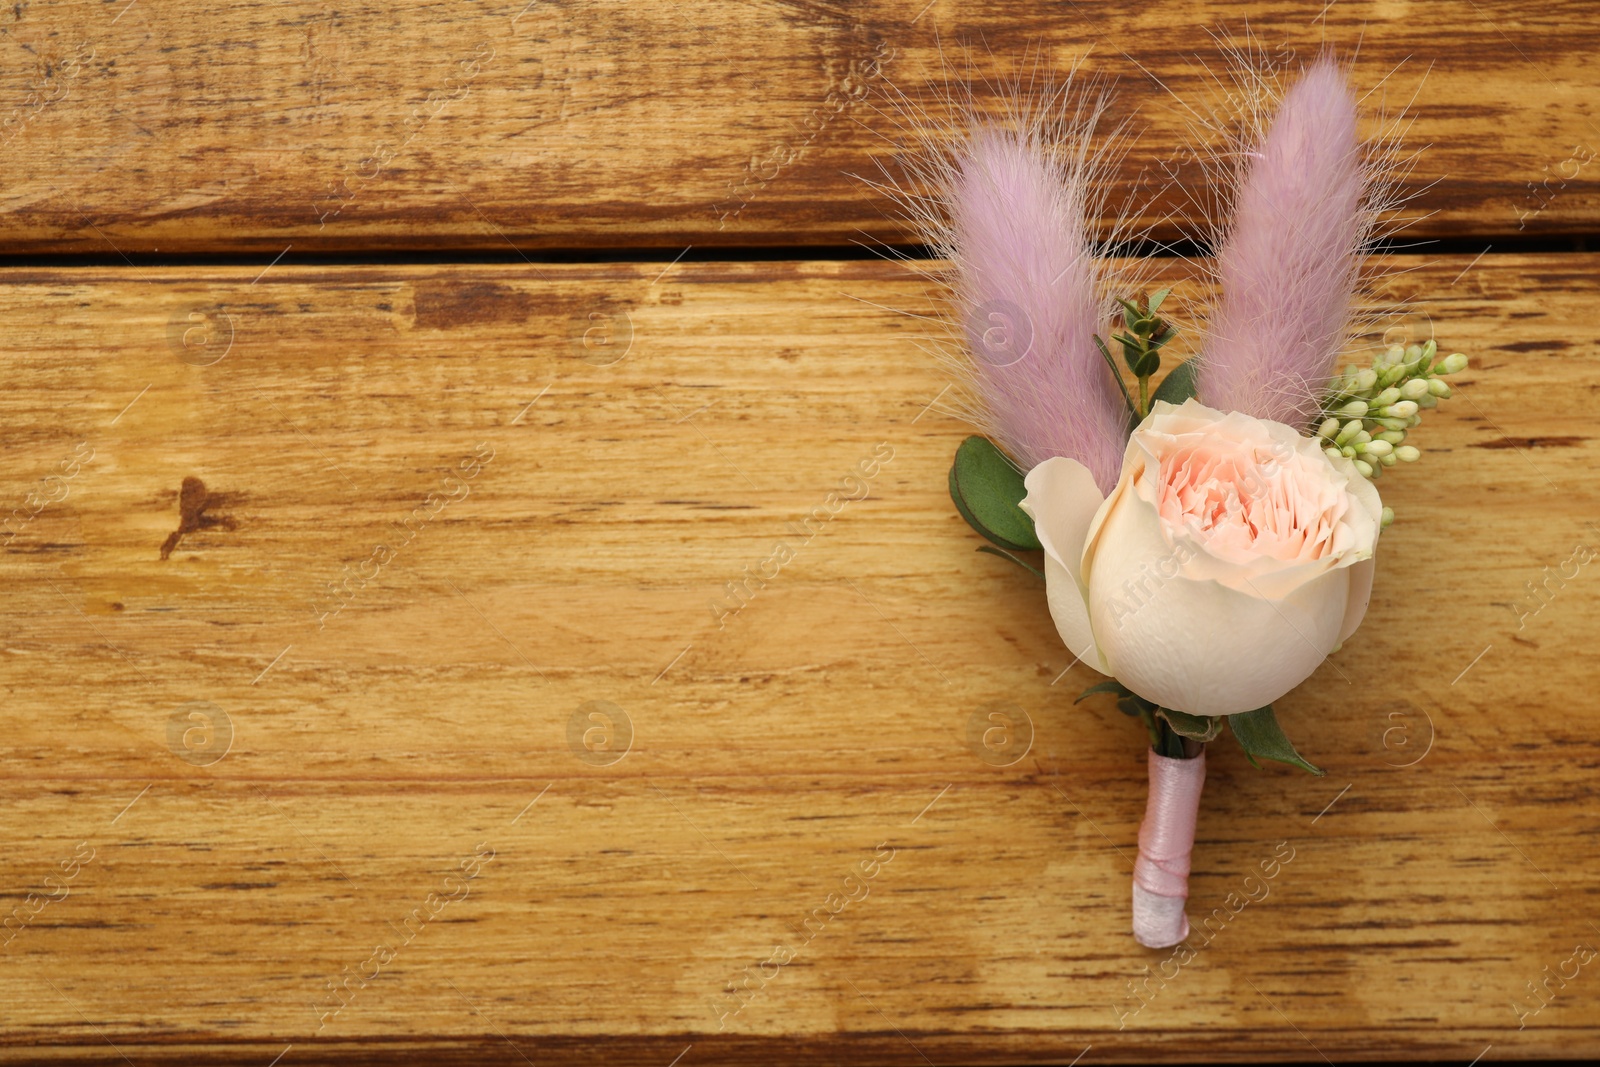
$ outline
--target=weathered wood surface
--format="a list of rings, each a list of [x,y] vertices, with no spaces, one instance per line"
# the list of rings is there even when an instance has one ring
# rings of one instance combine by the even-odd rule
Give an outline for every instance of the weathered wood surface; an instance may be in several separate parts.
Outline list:
[[[1458,0],[1446,3],[1126,3],[1092,0],[1064,5],[918,0],[839,5],[791,0],[649,4],[487,0],[481,3],[238,3],[222,5],[24,0],[0,13],[0,253],[118,255],[211,251],[369,252],[376,249],[810,244],[910,238],[851,174],[874,174],[898,137],[892,117],[876,110],[891,85],[920,100],[943,91],[941,48],[980,82],[1029,71],[1031,54],[1057,72],[1086,56],[1085,69],[1121,79],[1112,121],[1129,116],[1144,135],[1123,166],[1116,198],[1167,166],[1186,184],[1200,177],[1179,146],[1189,107],[1224,98],[1205,73],[1225,66],[1218,39],[1238,39],[1247,22],[1269,64],[1289,69],[1327,43],[1359,55],[1353,76],[1370,104],[1414,105],[1409,144],[1427,148],[1407,189],[1431,187],[1414,206],[1415,234],[1484,237],[1596,231],[1600,24],[1586,1]]]
[[[1190,899],[1197,924],[1279,857],[1267,896],[1196,936],[1199,955],[1142,1004],[1129,988],[1170,955],[1140,950],[1127,932],[1130,866],[1145,790],[1140,731],[1110,708],[1070,700],[1095,675],[1069,663],[1034,580],[976,548],[945,494],[945,469],[965,428],[930,405],[946,381],[908,342],[916,322],[873,306],[926,309],[924,285],[885,263],[331,268],[0,271],[0,515],[0,809],[6,925],[0,976],[0,1058],[304,1064],[416,1053],[438,1062],[1030,1062],[1413,1057],[1454,1060],[1600,1055],[1600,962],[1581,967],[1537,1014],[1528,987],[1598,943],[1596,575],[1584,565],[1533,614],[1527,588],[1600,539],[1595,422],[1600,279],[1593,256],[1445,258],[1396,279],[1396,293],[1424,298],[1448,344],[1475,357],[1463,388],[1423,426],[1424,462],[1380,483],[1401,519],[1384,537],[1373,608],[1357,637],[1279,708],[1288,729],[1328,777],[1250,767],[1231,743],[1213,745]],[[779,545],[794,556],[719,624],[713,606]],[[968,735],[995,708],[1012,717],[1013,734]]]

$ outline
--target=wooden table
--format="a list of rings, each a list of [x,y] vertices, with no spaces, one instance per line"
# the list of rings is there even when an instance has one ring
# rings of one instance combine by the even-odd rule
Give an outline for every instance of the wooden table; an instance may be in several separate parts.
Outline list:
[[[1587,4],[21,4],[0,13],[0,1056],[12,1062],[609,1062],[643,1065],[1436,1059],[1461,1062],[1600,1055],[1600,634],[1592,567],[1553,585],[1536,612],[1527,590],[1600,543],[1595,21]],[[909,237],[852,175],[888,158],[895,135],[886,86],[922,93],[941,68],[998,78],[1031,46],[1053,69],[1088,53],[1087,68],[1121,76],[1117,109],[1146,130],[1117,182],[1178,153],[1181,112],[1220,64],[1205,31],[1248,23],[1275,63],[1361,43],[1354,78],[1412,108],[1411,144],[1428,145],[1410,182],[1429,215],[1408,232],[1445,240],[1394,256],[1385,295],[1416,300],[1448,347],[1473,355],[1458,394],[1419,431],[1428,455],[1380,485],[1401,519],[1386,535],[1366,625],[1279,710],[1325,779],[1212,753],[1191,885],[1190,916],[1218,916],[1177,969],[1127,933],[1131,860],[1146,784],[1139,730],[1110,707],[1071,703],[1095,673],[1070,664],[1035,580],[976,548],[950,504],[944,472],[966,429],[936,402],[948,380],[911,342],[936,295],[907,267],[848,251],[853,240]],[[1225,903],[1264,861],[1277,861],[1269,895],[1231,912]],[[1194,307],[1204,294],[1192,267],[1162,266]],[[1424,337],[1421,312],[1384,325]]]

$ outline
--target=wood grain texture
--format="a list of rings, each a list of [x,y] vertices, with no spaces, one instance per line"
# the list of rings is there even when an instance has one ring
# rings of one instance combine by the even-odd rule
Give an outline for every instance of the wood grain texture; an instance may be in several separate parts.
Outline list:
[[[908,339],[928,296],[902,268],[879,263],[333,268],[0,271],[0,500],[5,500],[0,604],[1,1058],[17,1061],[360,1063],[410,1052],[441,1063],[1032,1062],[1415,1057],[1449,1059],[1600,1055],[1600,974],[1585,966],[1534,1016],[1527,986],[1599,940],[1597,575],[1586,566],[1522,619],[1513,605],[1582,544],[1595,546],[1600,276],[1594,256],[1492,257],[1426,263],[1391,284],[1426,301],[1447,344],[1474,354],[1461,394],[1424,423],[1425,461],[1380,483],[1401,519],[1385,536],[1367,623],[1279,712],[1326,778],[1250,767],[1231,743],[1214,744],[1192,880],[1191,917],[1223,915],[1176,977],[1129,992],[1170,954],[1141,951],[1128,934],[1130,863],[1145,793],[1140,731],[1111,708],[1070,699],[1096,676],[1063,650],[1034,579],[986,554],[950,507],[944,473],[965,428],[929,405],[946,382]],[[1265,900],[1225,909],[1278,856]]]
[[[1327,43],[1359,56],[1353,77],[1370,104],[1414,105],[1409,144],[1428,147],[1411,180],[1418,235],[1475,236],[1594,233],[1599,215],[1596,51],[1600,28],[1584,0],[1326,3],[1106,2],[1042,6],[1017,0],[878,0],[849,6],[799,0],[657,4],[507,0],[339,5],[253,1],[199,9],[191,5],[30,0],[0,12],[0,253],[101,255],[191,252],[323,252],[631,246],[844,244],[862,238],[911,239],[851,174],[871,174],[894,151],[895,123],[877,108],[890,84],[918,99],[943,93],[940,50],[973,49],[971,75],[1003,80],[1030,69],[1030,54],[1056,72],[1085,57],[1085,69],[1121,79],[1112,121],[1129,116],[1144,135],[1122,169],[1114,201],[1165,166],[1190,185],[1200,178],[1180,147],[1187,107],[1222,98],[1205,74],[1225,64],[1209,33],[1232,40],[1249,25],[1272,65],[1292,67]],[[1176,198],[1154,202],[1149,217],[1162,217]]]

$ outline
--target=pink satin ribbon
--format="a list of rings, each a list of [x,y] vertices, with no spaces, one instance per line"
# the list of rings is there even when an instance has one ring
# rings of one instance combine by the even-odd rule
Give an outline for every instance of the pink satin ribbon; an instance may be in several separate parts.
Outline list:
[[[1139,855],[1135,866],[1133,888],[1133,930],[1137,941],[1149,948],[1164,948],[1178,944],[1188,937],[1190,927],[1184,908],[1188,893],[1188,878],[1200,798],[1206,773],[1204,749],[1194,759],[1175,759],[1148,752],[1149,797],[1139,836]]]

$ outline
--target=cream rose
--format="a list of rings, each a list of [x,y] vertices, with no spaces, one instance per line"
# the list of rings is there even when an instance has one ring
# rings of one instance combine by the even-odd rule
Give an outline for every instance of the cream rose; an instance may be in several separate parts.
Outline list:
[[[1216,411],[1191,399],[1180,406],[1160,402],[1129,439],[1118,485],[1104,498],[1086,467],[1070,458],[1050,458],[1027,473],[1022,508],[1032,516],[1044,551],[1048,603],[1066,646],[1087,663],[1162,707],[1197,715],[1225,715],[1251,711],[1271,703],[1305,680],[1360,624],[1369,599],[1382,506],[1376,488],[1345,459],[1327,456],[1319,442],[1284,424]]]

